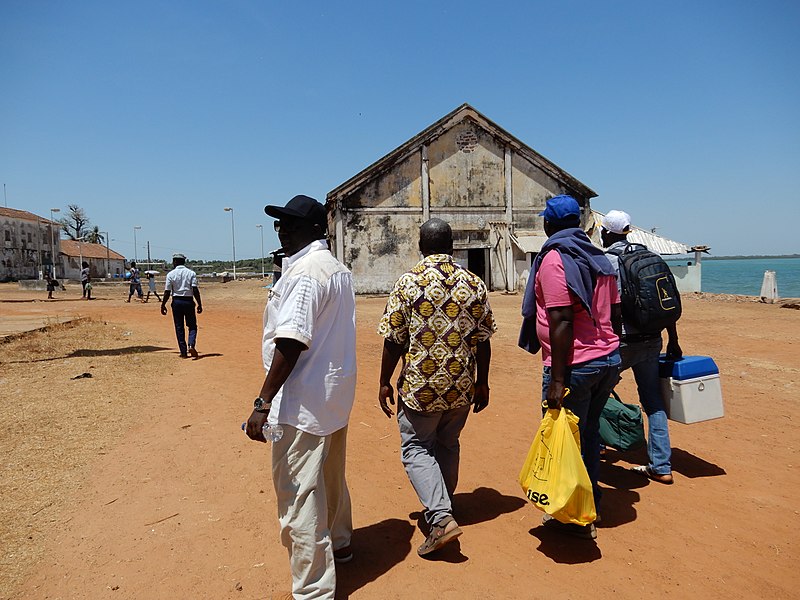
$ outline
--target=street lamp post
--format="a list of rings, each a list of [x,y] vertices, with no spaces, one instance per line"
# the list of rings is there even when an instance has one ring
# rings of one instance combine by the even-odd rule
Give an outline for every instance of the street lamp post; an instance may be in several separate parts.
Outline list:
[[[134,226],[133,228],[134,240],[134,263],[135,261],[138,265],[137,243],[136,236],[136,231],[141,229],[141,226]]]
[[[110,271],[110,263],[109,236],[109,232],[100,232],[103,233],[106,244],[107,255],[106,260],[106,272],[108,279],[111,276]]]
[[[80,272],[83,268],[82,249],[82,243],[85,239],[86,236],[83,236],[75,238],[79,243],[79,270]]]
[[[224,207],[224,211],[231,213],[232,240],[233,256],[233,275],[234,281],[236,278],[236,268],[235,245],[235,236],[234,213],[234,209],[231,207]]]
[[[56,269],[55,259],[54,236],[53,227],[54,219],[53,214],[60,212],[60,208],[51,208],[50,211],[50,234],[51,256],[51,266],[52,272],[51,274],[52,278],[57,278]]]
[[[261,257],[262,275],[262,279],[266,278],[265,277],[264,258],[263,225],[258,223],[256,226],[260,230],[261,238]]]

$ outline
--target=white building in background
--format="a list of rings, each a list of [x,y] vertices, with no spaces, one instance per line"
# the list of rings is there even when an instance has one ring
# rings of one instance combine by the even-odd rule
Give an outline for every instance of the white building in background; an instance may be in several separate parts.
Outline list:
[[[24,279],[39,279],[52,268],[53,256],[58,256],[60,251],[59,224],[27,211],[2,207],[0,211],[0,241],[2,245],[0,255],[0,281],[8,281]],[[55,277],[63,277],[63,273],[57,268]]]

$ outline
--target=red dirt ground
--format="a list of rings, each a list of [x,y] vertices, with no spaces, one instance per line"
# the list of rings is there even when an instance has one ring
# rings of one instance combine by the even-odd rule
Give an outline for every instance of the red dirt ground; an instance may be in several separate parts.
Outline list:
[[[686,298],[680,333],[685,354],[711,354],[721,368],[726,417],[689,426],[671,422],[675,485],[652,484],[626,469],[645,460],[643,452],[622,455],[610,452],[600,475],[605,494],[596,543],[565,537],[540,526],[541,513],[525,501],[516,479],[539,421],[540,357],[531,357],[516,347],[520,296],[491,294],[500,329],[493,341],[490,405],[483,413],[471,416],[462,438],[462,465],[455,514],[465,534],[432,560],[421,560],[414,551],[424,538],[417,526],[419,504],[399,461],[397,425],[378,410],[376,398],[381,341],[374,330],[386,299],[358,299],[359,383],[349,432],[348,476],[353,500],[355,560],[339,567],[339,597],[352,599],[457,598],[539,599],[606,598],[797,598],[798,470],[797,466],[800,312],[769,305]],[[205,311],[200,317],[199,360],[178,360],[170,318],[159,315],[156,304],[123,303],[118,291],[95,288],[101,300],[62,302],[57,307],[133,330],[137,343],[172,349],[158,352],[160,368],[139,382],[136,411],[115,446],[90,464],[63,511],[40,513],[51,533],[44,543],[44,557],[9,598],[257,599],[291,587],[287,556],[279,541],[268,446],[249,441],[239,429],[263,380],[259,343],[265,291],[256,283],[237,282],[205,288]],[[31,303],[0,303],[3,319],[31,307]],[[111,398],[131,383],[123,375],[103,386]],[[30,299],[37,295],[3,286],[0,299]],[[636,398],[631,376],[627,374],[618,390],[627,402]]]

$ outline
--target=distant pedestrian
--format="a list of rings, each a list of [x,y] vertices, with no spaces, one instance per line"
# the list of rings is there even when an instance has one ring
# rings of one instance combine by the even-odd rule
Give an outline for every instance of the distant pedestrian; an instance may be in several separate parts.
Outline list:
[[[398,382],[397,418],[401,439],[401,460],[423,507],[428,530],[427,538],[417,551],[421,557],[433,552],[460,536],[462,532],[453,515],[453,499],[458,479],[460,454],[459,438],[470,411],[478,413],[489,404],[488,376],[491,353],[490,338],[496,329],[486,287],[481,279],[454,261],[452,228],[444,221],[434,217],[420,227],[419,248],[425,258],[396,281],[377,331],[384,339],[378,398],[381,409],[389,417],[393,417],[394,392],[390,380],[398,363],[402,357],[402,368]]]
[[[154,273],[150,272],[147,272],[148,282],[148,291],[146,296],[144,302],[148,302],[151,294],[154,294],[159,301],[161,301],[161,296],[157,293],[156,288],[156,284],[155,280]]]
[[[197,321],[195,311],[195,300],[196,302],[196,313],[200,315],[203,311],[201,298],[197,283],[196,273],[185,266],[186,256],[177,252],[173,257],[173,269],[167,274],[164,293],[160,309],[163,316],[167,314],[166,302],[172,297],[171,305],[175,330],[181,358],[187,358],[190,353],[194,359],[198,358],[198,353],[195,346],[197,335]],[[185,328],[188,328],[188,348],[185,332]]]
[[[90,270],[88,262],[84,261],[82,264],[82,268],[80,274],[80,279],[82,287],[82,297],[85,298],[87,297],[87,292],[86,288],[90,281]]]
[[[51,277],[49,273],[45,272],[45,277],[47,284],[47,290],[48,294],[47,299],[54,299],[53,295],[53,291],[55,291],[58,285],[58,281]]]
[[[140,271],[135,262],[132,261],[130,267],[129,294],[127,302],[129,302],[135,291],[140,301],[143,301],[143,294],[140,279]]]

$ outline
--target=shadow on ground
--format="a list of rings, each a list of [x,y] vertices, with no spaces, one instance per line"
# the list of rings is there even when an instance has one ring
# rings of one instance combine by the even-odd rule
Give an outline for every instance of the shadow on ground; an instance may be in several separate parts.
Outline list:
[[[169,350],[169,348],[155,346],[144,345],[140,346],[130,346],[122,348],[98,349],[78,349],[64,356],[51,357],[20,361],[9,361],[8,364],[19,363],[28,363],[45,362],[61,360],[72,358],[85,357],[118,356],[133,354],[139,354],[151,352],[157,352]]]
[[[672,470],[688,478],[712,477],[726,475],[725,469],[719,466],[680,448],[673,447],[671,459]],[[628,452],[619,452],[609,448],[604,456],[602,464],[606,466],[614,465],[618,460],[624,460],[632,464],[647,465],[648,459],[646,448],[642,448]],[[615,487],[624,487],[629,489],[633,487],[642,487],[649,481],[640,475],[633,474],[635,479],[642,482],[642,485],[626,485],[627,478],[623,481],[617,482],[604,479],[601,470],[601,480]],[[618,470],[623,467],[613,467]]]
[[[336,596],[337,600],[348,599],[350,595],[374,581],[404,560],[411,550],[411,540],[415,528],[407,521],[399,519],[387,519],[372,525],[355,529],[351,544],[355,556],[351,562],[337,565],[337,587]]]
[[[457,522],[462,526],[472,525],[492,520],[501,515],[517,511],[526,505],[527,501],[521,497],[504,495],[494,489],[486,487],[480,487],[469,493],[456,493],[453,500],[454,510]]]
[[[712,477],[726,475],[725,469],[713,463],[707,461],[691,453],[679,448],[673,448],[671,461],[673,470],[688,478]]]
[[[602,558],[602,553],[595,540],[588,540],[574,537],[557,530],[541,525],[529,530],[530,535],[538,539],[540,544],[537,550],[555,562],[561,564],[581,564],[593,562]]]

